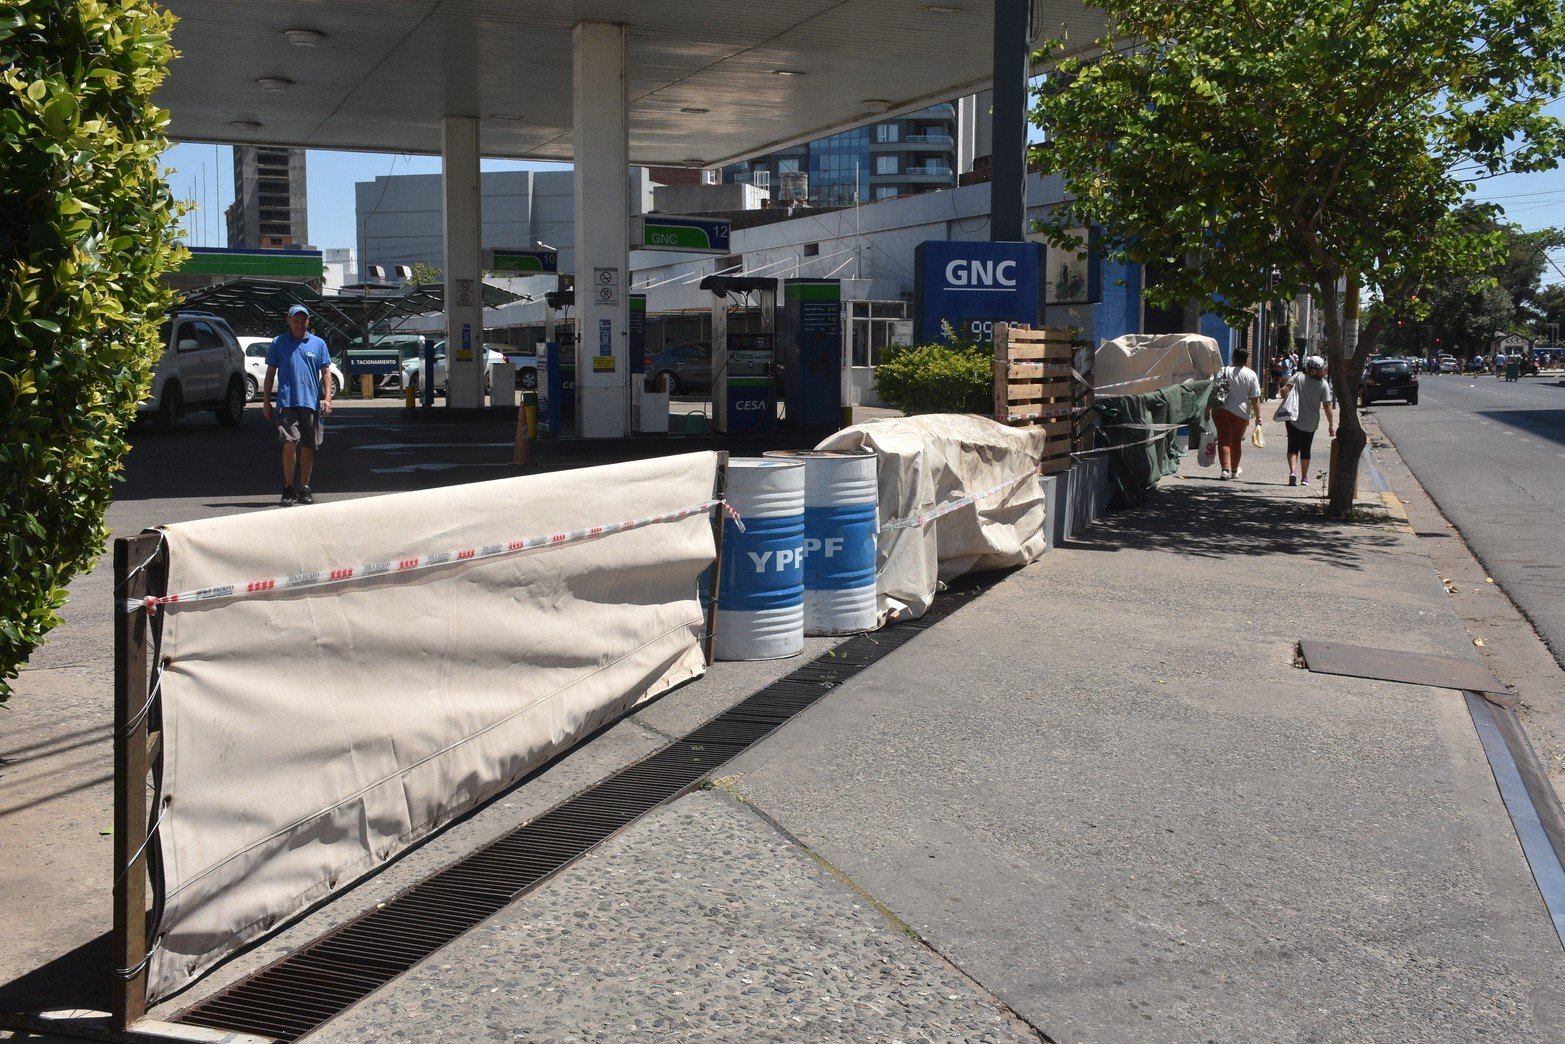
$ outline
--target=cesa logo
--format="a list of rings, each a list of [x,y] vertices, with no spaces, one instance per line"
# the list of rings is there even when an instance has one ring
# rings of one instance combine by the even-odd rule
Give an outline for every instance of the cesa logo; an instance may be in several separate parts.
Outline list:
[[[957,258],[947,263],[944,273],[948,287],[959,289],[1007,290],[1018,286],[1016,271],[1017,263],[1013,260],[989,261]]]
[[[767,407],[767,401],[758,399],[749,399],[745,400],[737,400],[733,407],[735,411],[764,412]]]

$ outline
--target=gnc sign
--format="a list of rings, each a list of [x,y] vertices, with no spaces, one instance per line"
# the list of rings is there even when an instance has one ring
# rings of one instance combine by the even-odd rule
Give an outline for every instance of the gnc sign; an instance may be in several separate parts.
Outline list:
[[[1027,242],[927,241],[916,248],[915,305],[915,336],[925,343],[940,340],[942,321],[963,332],[992,328],[994,321],[1040,325],[1043,314],[1043,299],[1040,275],[1044,266],[1042,244]]]

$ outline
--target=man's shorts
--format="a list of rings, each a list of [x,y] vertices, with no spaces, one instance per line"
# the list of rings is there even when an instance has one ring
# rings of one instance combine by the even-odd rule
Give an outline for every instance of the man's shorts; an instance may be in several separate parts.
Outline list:
[[[290,442],[314,449],[320,446],[324,437],[324,424],[316,411],[303,407],[291,406],[280,408],[276,414],[279,439],[283,442]]]

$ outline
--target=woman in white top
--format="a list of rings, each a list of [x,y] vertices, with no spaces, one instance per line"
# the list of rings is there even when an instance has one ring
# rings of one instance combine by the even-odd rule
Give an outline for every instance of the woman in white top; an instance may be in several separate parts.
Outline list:
[[[1297,406],[1293,417],[1285,422],[1288,436],[1287,456],[1289,471],[1288,485],[1309,485],[1309,466],[1312,442],[1319,425],[1320,414],[1323,408],[1326,417],[1329,436],[1334,434],[1333,397],[1329,382],[1324,378],[1325,362],[1322,357],[1311,355],[1305,361],[1303,374],[1294,376],[1282,392],[1286,404],[1290,392],[1296,393]]]
[[[1256,373],[1247,367],[1249,349],[1236,347],[1232,354],[1232,365],[1219,372],[1207,409],[1207,418],[1216,425],[1221,480],[1237,478],[1241,472],[1240,463],[1244,437],[1250,418],[1254,419],[1257,430],[1261,428],[1261,385]],[[1227,395],[1217,402],[1217,392],[1227,383]]]

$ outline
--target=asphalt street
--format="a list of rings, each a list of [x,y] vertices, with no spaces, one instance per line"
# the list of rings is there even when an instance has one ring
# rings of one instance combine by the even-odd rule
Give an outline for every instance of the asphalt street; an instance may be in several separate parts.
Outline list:
[[[1419,406],[1390,402],[1372,405],[1383,432],[1393,441],[1407,465],[1489,572],[1538,630],[1558,662],[1565,666],[1565,528],[1565,382],[1554,376],[1508,383],[1493,376],[1427,375],[1422,379]]]

